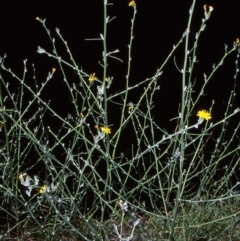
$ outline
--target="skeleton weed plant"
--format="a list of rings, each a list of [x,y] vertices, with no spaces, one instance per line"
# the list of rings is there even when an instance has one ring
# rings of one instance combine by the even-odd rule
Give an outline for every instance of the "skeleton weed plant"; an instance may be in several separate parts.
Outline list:
[[[102,73],[88,73],[79,67],[60,31],[56,28],[57,40],[61,40],[69,55],[70,60],[60,57],[53,35],[47,27],[45,19],[36,18],[45,30],[52,44],[53,49],[48,51],[42,46],[38,46],[37,52],[56,60],[56,66],[49,66],[50,70],[44,82],[39,83],[34,65],[32,67],[35,86],[31,86],[27,78],[28,65],[25,59],[23,77],[18,76],[9,68],[5,66],[6,56],[1,57],[0,112],[1,139],[0,154],[0,211],[1,222],[6,224],[0,230],[2,239],[15,235],[26,237],[29,226],[31,235],[38,234],[53,240],[57,234],[73,232],[75,236],[84,240],[161,240],[165,238],[171,240],[192,240],[201,236],[203,228],[221,220],[229,229],[236,220],[238,214],[222,212],[221,217],[212,215],[206,219],[206,210],[214,213],[221,204],[237,197],[239,166],[239,145],[234,141],[239,140],[237,135],[239,124],[227,132],[229,123],[240,112],[239,108],[234,108],[240,43],[237,38],[230,51],[226,45],[223,56],[208,75],[203,74],[203,83],[200,89],[194,89],[195,68],[197,68],[197,50],[198,42],[213,11],[213,7],[204,5],[202,23],[191,45],[189,34],[196,0],[193,0],[189,13],[189,18],[186,29],[163,63],[153,75],[136,83],[132,83],[130,76],[135,76],[131,71],[134,26],[137,12],[137,2],[131,1],[129,5],[133,11],[128,49],[127,69],[124,88],[112,91],[115,76],[109,76],[108,58],[123,61],[117,57],[118,50],[107,52],[107,29],[112,19],[107,15],[108,1],[103,1],[104,28],[99,37],[103,47],[102,58],[99,62],[102,67]],[[174,131],[158,125],[154,118],[154,95],[160,91],[160,81],[165,65],[182,45],[184,45],[183,66],[179,71],[181,75],[181,98],[176,105],[176,125]],[[223,61],[232,54],[236,54],[233,90],[230,94],[223,118],[216,122],[211,120],[215,108],[214,101],[201,109],[197,109],[206,87],[218,69],[223,68]],[[63,97],[70,112],[65,116],[53,108],[50,101],[45,101],[41,94],[48,89],[49,81],[55,78],[60,73],[69,95]],[[18,86],[18,90],[13,90],[9,84],[10,78]],[[123,153],[120,147],[124,141],[130,148]],[[131,93],[140,96],[136,102],[131,101]],[[108,114],[114,111],[116,118],[111,118]],[[69,78],[69,70],[75,73]],[[143,93],[137,93],[141,86]],[[217,130],[215,135],[212,130]]]

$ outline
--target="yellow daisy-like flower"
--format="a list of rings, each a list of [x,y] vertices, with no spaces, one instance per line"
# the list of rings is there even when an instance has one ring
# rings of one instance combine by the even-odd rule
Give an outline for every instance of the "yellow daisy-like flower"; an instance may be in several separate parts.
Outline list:
[[[130,7],[135,5],[135,1],[133,0],[129,2],[129,5]]]
[[[200,110],[202,111],[198,111],[197,116],[198,116],[203,119],[207,120],[211,119],[211,114],[205,110]]]
[[[109,127],[105,126],[99,128],[104,132],[104,133],[109,134],[111,133],[111,129]]]
[[[88,79],[91,83],[92,82],[96,80],[95,73],[92,74],[91,73]]]
[[[39,190],[39,193],[42,194],[46,191],[48,187],[46,185],[42,186]]]

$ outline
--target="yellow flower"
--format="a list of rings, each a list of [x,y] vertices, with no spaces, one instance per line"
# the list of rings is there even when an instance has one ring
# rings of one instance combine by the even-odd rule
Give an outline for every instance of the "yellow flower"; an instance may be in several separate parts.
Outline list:
[[[207,10],[207,6],[209,10],[209,12],[211,12],[213,11],[213,6],[209,6],[205,4],[203,7],[206,12]]]
[[[105,126],[99,128],[101,129],[101,130],[107,134],[110,134],[111,133],[111,129],[109,127]]]
[[[19,179],[21,183],[24,182],[24,176],[28,175],[25,173],[20,173],[18,179],[19,177]]]
[[[91,73],[88,80],[91,82],[92,82],[96,80],[95,73],[92,74]]]
[[[129,5],[130,7],[135,5],[135,1],[133,0],[129,2]]]
[[[209,11],[212,12],[213,11],[213,7],[211,6],[209,6]]]
[[[202,119],[208,120],[211,119],[211,114],[205,110],[201,110],[203,111],[198,111],[197,116],[198,116]]]
[[[239,38],[237,38],[235,43],[239,48],[240,46],[240,42]]]
[[[46,191],[48,187],[46,185],[42,186],[39,190],[39,193],[42,194]]]

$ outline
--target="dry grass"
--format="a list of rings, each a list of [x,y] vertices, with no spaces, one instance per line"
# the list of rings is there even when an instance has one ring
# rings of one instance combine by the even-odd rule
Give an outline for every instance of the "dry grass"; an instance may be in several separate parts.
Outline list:
[[[39,218],[39,224],[30,220],[25,220],[21,223],[17,224],[10,220],[0,226],[1,240],[34,241],[50,240],[67,241],[85,240],[95,240],[124,241],[128,240],[137,241],[157,241],[170,240],[169,222],[171,222],[171,212],[168,213],[168,217],[163,215],[147,215],[131,211],[118,216],[112,217],[102,223],[95,219],[89,220],[88,224],[76,216],[69,221],[73,226],[77,230],[84,236],[80,237],[69,224],[57,220],[50,222],[42,217],[42,222]],[[179,211],[175,226],[174,240],[208,241],[209,240],[223,241],[232,240],[238,241],[240,236],[240,207],[239,202],[240,198],[236,197],[235,199],[224,203],[205,204],[182,206]],[[42,223],[42,227],[38,225]]]

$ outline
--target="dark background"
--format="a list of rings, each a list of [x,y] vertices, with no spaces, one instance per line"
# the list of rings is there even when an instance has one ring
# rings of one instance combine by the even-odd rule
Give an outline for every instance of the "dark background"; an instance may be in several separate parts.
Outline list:
[[[103,1],[97,0],[88,0],[86,1],[5,1],[1,3],[0,26],[0,53],[2,57],[5,52],[8,56],[5,62],[6,67],[10,67],[17,74],[22,75],[23,69],[23,60],[28,59],[29,76],[31,73],[31,63],[35,64],[39,81],[46,76],[48,71],[53,67],[58,68],[57,63],[36,52],[38,45],[49,51],[52,50],[51,42],[41,24],[34,19],[38,17],[47,19],[46,24],[53,36],[57,38],[54,27],[59,27],[61,33],[67,42],[77,63],[88,73],[95,72],[98,76],[102,74],[102,70],[98,62],[102,57],[102,41],[85,41],[85,38],[98,38],[103,31]],[[134,43],[132,55],[132,63],[131,82],[135,83],[148,77],[152,76],[168,55],[174,44],[176,44],[186,29],[190,6],[192,1],[161,1],[155,0],[149,1],[137,0],[137,15],[134,32]],[[200,26],[204,14],[203,9],[204,4],[212,5],[214,9],[200,40],[197,55],[199,62],[194,76],[201,86],[203,79],[203,73],[209,74],[212,69],[213,63],[217,63],[223,55],[225,42],[231,48],[236,38],[240,36],[238,12],[238,1],[209,1],[197,0],[190,36],[193,40]],[[108,16],[117,18],[109,24],[108,35],[108,51],[119,49],[120,53],[116,55],[125,61],[124,65],[117,61],[110,61],[109,76],[114,76],[113,88],[123,87],[127,68],[127,46],[129,42],[131,20],[133,9],[128,6],[128,0],[113,0],[113,5],[108,7]],[[177,70],[172,58],[165,68],[161,80],[161,90],[157,99],[160,104],[159,108],[165,107],[165,115],[161,119],[163,123],[176,115],[177,105],[180,99],[181,75]],[[235,54],[229,59],[213,78],[207,89],[209,99],[205,98],[202,108],[209,108],[213,99],[218,101],[220,111],[224,106],[223,102],[224,95],[227,99],[232,86],[235,65],[234,64]],[[54,99],[59,106],[63,107],[64,86],[58,80],[57,91],[51,91],[51,87],[56,90],[56,79],[51,82],[50,88],[46,95],[46,99]],[[183,61],[184,44],[175,54],[178,66],[181,68]],[[60,56],[67,56],[65,48],[59,45]],[[168,108],[166,108],[166,96],[167,98]],[[169,113],[172,108],[174,113]]]
[[[5,1],[1,3],[0,26],[0,55],[8,54],[4,65],[11,68],[17,75],[23,76],[23,60],[27,59],[28,76],[27,81],[30,86],[33,81],[32,65],[34,62],[38,84],[46,80],[47,74],[53,66],[57,69],[56,73],[41,95],[47,101],[51,100],[51,105],[61,116],[66,116],[70,110],[66,103],[66,98],[71,99],[56,61],[37,53],[37,45],[51,52],[53,48],[50,40],[45,30],[40,22],[36,20],[37,16],[42,19],[46,18],[46,24],[55,40],[60,57],[70,60],[66,50],[55,32],[55,27],[59,28],[62,35],[67,42],[75,60],[87,74],[95,72],[97,76],[102,76],[102,68],[98,63],[102,58],[102,41],[86,41],[85,38],[98,38],[103,31],[103,0],[71,1]],[[160,67],[174,46],[180,39],[187,26],[189,11],[192,1],[180,1],[176,0],[168,1],[153,0],[151,1],[137,0],[137,13],[134,30],[134,37],[132,53],[132,66],[130,80],[132,85],[154,75],[159,65]],[[224,54],[224,45],[228,44],[230,50],[236,38],[240,37],[238,0],[233,0],[229,2],[213,0],[209,2],[202,0],[197,0],[190,32],[190,40],[194,41],[196,33],[199,29],[204,15],[203,4],[212,5],[214,9],[205,29],[202,33],[198,44],[197,57],[198,61],[193,75],[196,82],[195,88],[196,94],[203,83],[203,73],[211,74],[213,63],[218,63]],[[110,52],[119,49],[120,53],[115,55],[124,61],[124,63],[110,59],[107,76],[113,76],[114,80],[111,89],[114,93],[121,90],[125,87],[125,78],[127,71],[127,58],[130,33],[131,19],[133,15],[133,8],[128,6],[129,0],[112,0],[113,4],[108,7],[108,15],[116,18],[109,24],[107,45]],[[159,81],[161,88],[155,97],[154,119],[159,125],[170,133],[174,131],[176,123],[170,120],[178,115],[178,109],[181,98],[181,75],[175,67],[173,58],[171,58],[163,70],[163,74]],[[199,109],[209,109],[213,99],[216,103],[212,114],[214,123],[223,118],[230,92],[233,88],[236,53],[232,54],[212,78],[205,90],[205,96],[201,98],[197,107]],[[183,67],[184,42],[174,54],[179,69]],[[129,101],[136,102],[143,89],[139,89],[129,95]],[[110,123],[116,123],[120,116],[114,116],[114,109],[110,117]],[[11,89],[16,83],[9,79]],[[237,85],[236,107],[239,102]],[[75,82],[71,77],[67,80]],[[193,121],[197,121],[197,117],[195,116]]]
[[[23,72],[23,60],[28,59],[28,65],[29,84],[32,78],[31,66],[34,62],[36,68],[38,81],[42,83],[53,66],[58,69],[57,62],[37,53],[37,45],[49,51],[53,50],[51,42],[40,22],[34,20],[37,16],[42,19],[46,18],[46,25],[56,39],[59,50],[59,55],[69,59],[65,49],[61,44],[55,32],[55,27],[59,28],[62,35],[68,43],[76,62],[88,73],[95,72],[97,76],[102,76],[102,69],[98,62],[102,57],[102,41],[85,41],[86,38],[98,38],[103,31],[103,0],[87,0],[83,1],[5,1],[1,3],[0,26],[0,55],[8,54],[4,65],[11,68],[17,74],[21,76]],[[132,57],[131,83],[134,84],[154,75],[157,69],[163,62],[186,29],[189,15],[189,11],[192,1],[182,0],[163,1],[159,0],[137,0],[137,15],[135,24]],[[209,75],[212,69],[213,63],[218,63],[224,54],[224,45],[228,44],[230,50],[236,38],[240,38],[239,13],[238,0],[222,1],[213,0],[209,2],[197,0],[192,25],[190,31],[190,39],[194,40],[195,34],[199,29],[204,15],[203,4],[212,5],[214,9],[204,31],[202,32],[197,53],[198,62],[194,75],[196,79],[196,90],[203,85],[203,73]],[[115,92],[124,87],[127,68],[127,56],[130,33],[131,19],[133,15],[133,8],[128,7],[129,0],[112,0],[113,5],[108,7],[108,16],[117,18],[108,25],[108,51],[121,50],[116,56],[124,60],[124,64],[111,59],[107,76],[113,76],[114,80],[111,87]],[[161,88],[154,100],[157,106],[154,112],[155,121],[163,128],[172,133],[176,124],[168,120],[177,116],[181,93],[181,75],[176,68],[172,58],[165,67],[159,81]],[[213,99],[216,103],[212,114],[214,123],[223,118],[230,92],[233,88],[234,81],[236,52],[231,56],[217,72],[205,90],[206,95],[199,101],[198,109],[209,109]],[[51,105],[65,117],[69,110],[64,101],[69,94],[58,70],[43,94],[46,100],[52,99]],[[184,43],[174,54],[180,69],[183,64]],[[129,101],[137,100],[139,96],[139,91],[129,96]],[[239,105],[239,91],[237,86],[236,106]],[[110,121],[114,124],[114,111]]]

